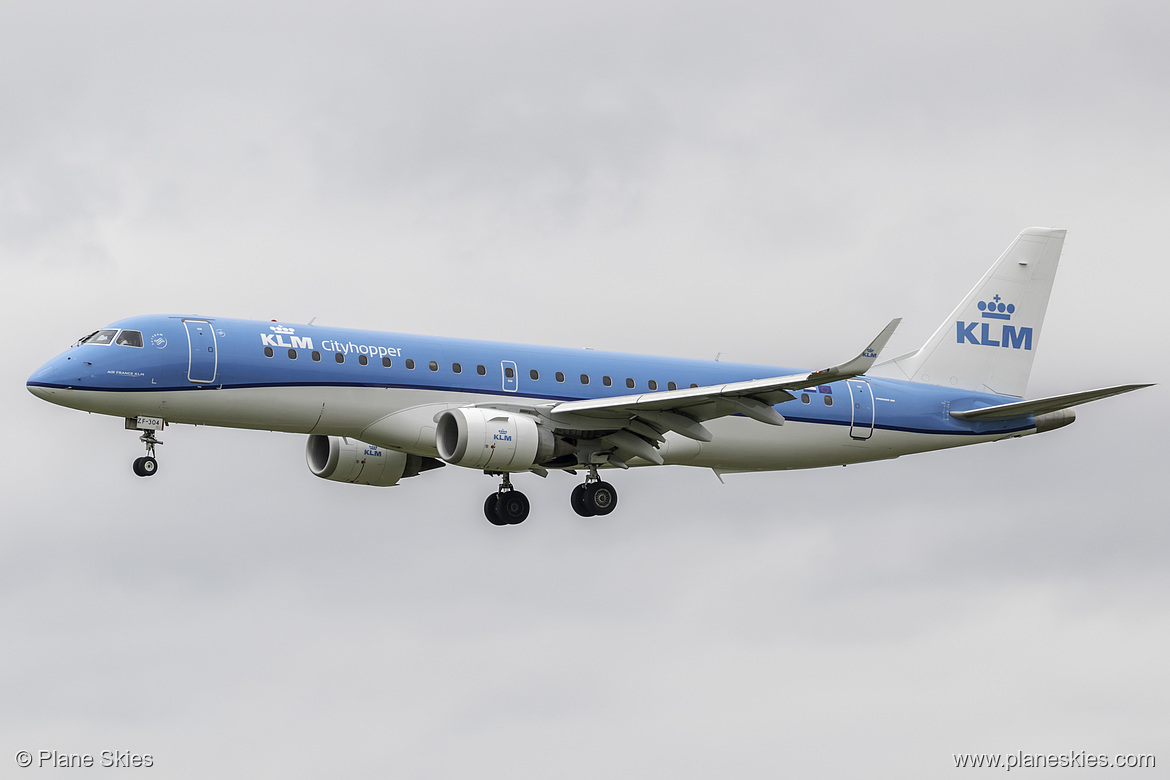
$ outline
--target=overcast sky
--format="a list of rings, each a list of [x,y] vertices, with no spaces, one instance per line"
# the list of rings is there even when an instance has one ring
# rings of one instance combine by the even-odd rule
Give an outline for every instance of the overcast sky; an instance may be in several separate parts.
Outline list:
[[[0,768],[20,749],[153,754],[152,777],[942,777],[958,752],[1152,753],[1170,766],[1170,537],[1165,506],[1167,246],[1161,232],[1170,209],[1170,13],[1163,2],[940,3],[582,2],[536,3],[0,2],[0,315],[9,336],[0,394],[7,412],[0,560]],[[1079,409],[1077,424],[1049,435],[842,469],[716,478],[709,470],[650,469],[613,475],[621,505],[608,518],[580,519],[569,508],[570,476],[518,477],[534,508],[524,526],[492,528],[480,509],[495,480],[453,466],[383,490],[317,480],[303,464],[304,436],[178,426],[164,434],[159,476],[142,481],[129,468],[142,447],[120,421],[46,405],[23,389],[28,374],[82,335],[126,315],[161,312],[308,321],[334,325],[815,367],[852,357],[892,316],[905,317],[889,355],[919,346],[1021,229],[1036,224],[1070,231],[1028,394],[1038,396],[1137,381],[1163,385]]]

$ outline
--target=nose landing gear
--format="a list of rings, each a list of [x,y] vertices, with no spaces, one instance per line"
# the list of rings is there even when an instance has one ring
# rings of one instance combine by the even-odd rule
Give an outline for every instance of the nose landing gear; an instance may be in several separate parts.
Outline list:
[[[496,526],[515,525],[523,522],[529,516],[530,504],[526,496],[511,485],[509,472],[499,474],[503,479],[497,492],[488,496],[484,505],[484,513],[489,522]]]
[[[133,460],[133,470],[136,475],[142,477],[149,477],[157,473],[158,467],[158,462],[155,456],[155,447],[164,444],[155,437],[155,431],[162,428],[162,420],[141,418],[127,418],[127,428],[144,431],[139,439],[145,446],[147,455]],[[157,425],[158,428],[152,427],[144,428],[143,425]]]

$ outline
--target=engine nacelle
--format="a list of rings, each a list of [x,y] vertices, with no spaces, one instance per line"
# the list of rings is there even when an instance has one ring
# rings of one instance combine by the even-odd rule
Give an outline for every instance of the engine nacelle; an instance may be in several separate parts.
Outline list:
[[[376,486],[393,486],[402,478],[414,476],[423,471],[444,465],[434,459],[388,450],[355,440],[319,435],[310,435],[306,447],[306,458],[309,469],[315,476],[335,481]]]
[[[551,431],[540,425],[533,417],[496,410],[471,407],[462,407],[444,411],[437,420],[436,445],[441,458],[454,465],[491,471],[525,471],[553,457],[556,449],[556,441]]]

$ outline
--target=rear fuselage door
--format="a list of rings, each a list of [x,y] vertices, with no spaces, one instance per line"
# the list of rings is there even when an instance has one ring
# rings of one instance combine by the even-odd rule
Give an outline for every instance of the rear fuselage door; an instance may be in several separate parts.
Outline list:
[[[852,402],[852,422],[850,432],[851,438],[862,440],[868,439],[872,436],[875,419],[875,412],[871,388],[867,381],[859,379],[847,380]]]
[[[216,336],[209,322],[197,320],[184,320],[189,342],[189,372],[188,377],[190,382],[205,384],[213,382],[217,372],[217,353]]]
[[[517,367],[515,362],[511,361],[501,361],[502,379],[502,389],[507,392],[516,392],[518,389]]]

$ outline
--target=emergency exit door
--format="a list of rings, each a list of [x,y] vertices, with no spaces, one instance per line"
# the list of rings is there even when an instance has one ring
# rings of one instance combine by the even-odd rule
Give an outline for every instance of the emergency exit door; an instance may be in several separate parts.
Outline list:
[[[501,362],[502,382],[502,389],[506,392],[516,392],[518,389],[518,384],[517,367],[515,362],[506,360]]]

